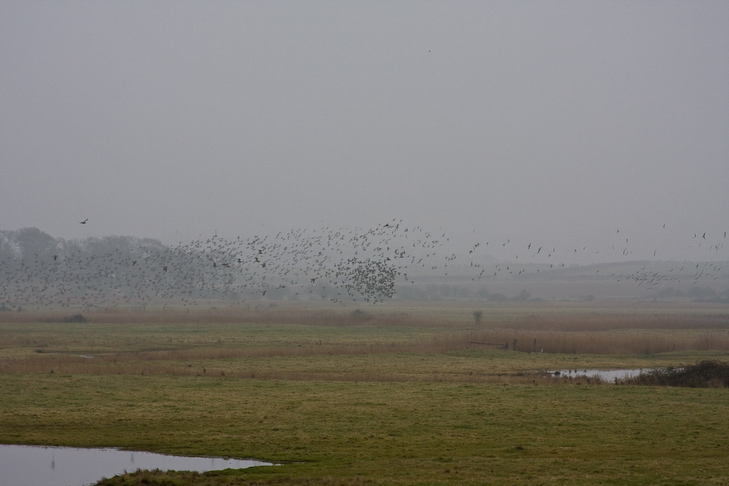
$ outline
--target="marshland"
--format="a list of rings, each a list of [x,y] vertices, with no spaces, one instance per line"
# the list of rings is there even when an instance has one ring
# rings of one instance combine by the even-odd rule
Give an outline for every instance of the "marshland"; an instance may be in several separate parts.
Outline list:
[[[276,465],[214,471],[109,471],[92,480],[103,486],[160,485],[729,485],[729,218],[729,92],[729,2],[304,1],[38,2],[0,1],[0,444],[116,449],[123,452],[250,460]],[[585,370],[646,370],[636,378],[585,376]],[[0,450],[0,486],[8,477]]]
[[[284,302],[273,307],[178,310],[95,309],[74,320],[62,312],[0,313],[0,381],[5,398],[0,406],[0,443],[119,448],[180,455],[250,458],[281,465],[204,473],[139,471],[104,480],[98,484],[297,484],[665,484],[724,484],[728,478],[729,426],[721,418],[729,412],[728,388],[716,381],[709,388],[602,382],[599,378],[551,375],[547,369],[673,369],[707,361],[722,363],[729,360],[729,309],[723,304],[619,303],[397,303],[374,306],[332,306]]]

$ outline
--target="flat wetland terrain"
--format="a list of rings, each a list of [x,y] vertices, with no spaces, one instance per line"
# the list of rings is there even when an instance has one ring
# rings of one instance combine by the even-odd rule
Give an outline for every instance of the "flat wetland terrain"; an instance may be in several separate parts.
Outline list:
[[[83,319],[59,313],[0,313],[0,443],[123,448],[170,454],[250,458],[274,462],[280,465],[205,473],[136,472],[106,480],[102,484],[236,485],[241,484],[614,484],[717,485],[729,483],[729,388],[682,388],[603,383],[594,378],[555,377],[547,370],[679,367],[705,360],[729,361],[729,306],[722,304],[616,303],[454,303],[442,302],[331,308],[300,304],[256,308],[167,311],[99,310],[83,314]]]

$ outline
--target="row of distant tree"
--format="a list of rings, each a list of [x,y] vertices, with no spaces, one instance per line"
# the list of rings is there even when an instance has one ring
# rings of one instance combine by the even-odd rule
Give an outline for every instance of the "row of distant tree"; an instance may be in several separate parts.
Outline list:
[[[407,282],[397,280],[398,271],[385,260],[346,260],[333,269],[341,272],[339,288],[322,278],[298,277],[305,282],[312,281],[308,287],[284,285],[284,279],[279,278],[280,268],[265,274],[260,263],[235,269],[230,266],[231,257],[225,255],[219,247],[207,252],[169,247],[156,240],[124,236],[70,240],[55,238],[36,228],[27,228],[14,231],[0,231],[0,311],[16,310],[19,306],[40,305],[79,307],[112,304],[138,304],[153,301],[176,301],[183,305],[194,305],[196,299],[218,299],[232,301],[263,298],[270,300],[342,299],[342,283],[349,286],[350,295],[361,296],[373,288],[373,296],[413,301],[466,300],[501,302],[509,301],[522,302],[542,300],[524,289],[512,295],[488,290],[485,285],[463,284],[458,282],[428,283],[428,279]],[[729,289],[718,291],[707,286],[697,285],[682,288],[665,285],[652,294],[658,300],[690,300],[700,302],[729,302]],[[264,256],[256,250],[252,256],[256,261]],[[595,298],[589,294],[578,298],[588,301]]]
[[[14,309],[21,305],[61,307],[90,307],[114,305],[143,305],[162,302],[186,306],[209,300],[244,301],[249,299],[286,300],[316,299],[377,301],[392,297],[398,270],[387,261],[368,258],[343,258],[327,266],[316,267],[316,274],[310,275],[288,255],[281,257],[268,255],[261,239],[228,241],[217,237],[187,245],[167,246],[156,240],[124,236],[70,240],[55,238],[34,227],[15,231],[0,231],[0,311]],[[324,273],[337,282],[338,287],[320,276]],[[311,260],[310,255],[299,254],[294,256]]]

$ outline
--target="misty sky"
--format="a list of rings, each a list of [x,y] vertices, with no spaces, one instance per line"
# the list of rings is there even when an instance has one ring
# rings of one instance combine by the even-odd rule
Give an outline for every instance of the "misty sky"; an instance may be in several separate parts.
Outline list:
[[[729,108],[729,1],[393,2],[235,2],[217,1],[44,2],[3,0],[0,13],[0,230],[34,226],[59,238],[130,235],[176,243],[203,235],[250,236],[294,228],[371,227],[394,219],[448,233],[454,246],[490,241],[489,252],[501,260],[537,258],[527,244],[556,248],[564,262],[610,261],[628,258],[729,260]]]

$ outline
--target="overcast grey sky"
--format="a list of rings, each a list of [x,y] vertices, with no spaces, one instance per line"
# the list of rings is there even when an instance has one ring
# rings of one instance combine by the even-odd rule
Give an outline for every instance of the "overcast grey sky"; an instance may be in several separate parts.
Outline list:
[[[394,219],[444,232],[465,249],[474,241],[490,241],[493,255],[505,261],[528,243],[558,248],[566,261],[619,260],[629,241],[631,259],[729,259],[724,232],[729,230],[729,2],[721,1],[383,2],[233,2],[217,1],[44,2],[4,0],[0,7],[0,230],[33,226],[60,238],[123,235],[157,238],[170,244],[204,235],[249,236],[302,227],[368,227]]]

